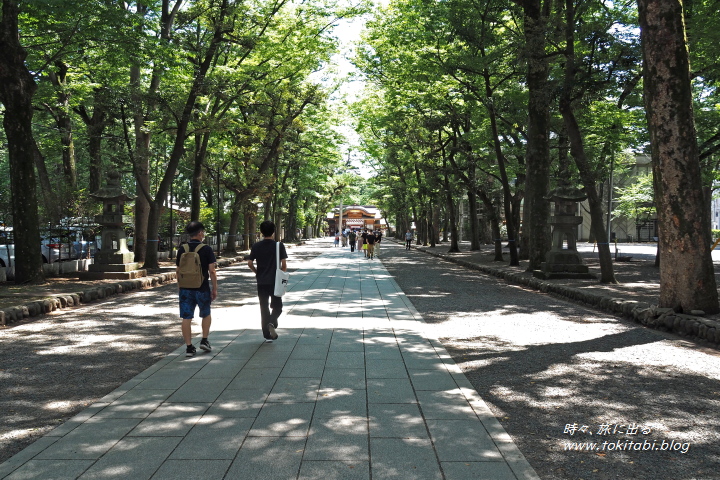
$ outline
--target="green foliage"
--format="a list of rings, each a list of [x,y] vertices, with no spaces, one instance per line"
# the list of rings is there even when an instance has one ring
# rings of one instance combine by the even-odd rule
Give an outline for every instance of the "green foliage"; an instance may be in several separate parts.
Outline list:
[[[306,3],[249,0],[229,1],[221,15],[219,1],[119,3],[88,0],[73,2],[50,0],[22,3],[21,34],[29,54],[27,62],[39,86],[35,99],[36,138],[47,172],[46,204],[41,208],[44,219],[97,207],[87,200],[91,169],[120,168],[124,185],[131,195],[141,195],[133,178],[142,155],[149,157],[150,197],[155,195],[167,173],[179,124],[197,72],[218,31],[223,37],[199,88],[184,143],[185,152],[176,171],[172,196],[185,207],[191,204],[191,185],[196,159],[200,166],[201,190],[212,196],[218,179],[209,173],[220,169],[221,188],[236,198],[227,200],[226,212],[275,195],[275,205],[299,204],[294,215],[301,224],[313,222],[332,195],[333,177],[343,170],[341,147],[345,140],[335,133],[341,115],[330,110],[327,92],[311,77],[329,61],[338,48],[332,29],[338,19],[360,15],[368,10],[368,2],[347,3],[331,0]],[[66,147],[64,133],[69,133],[75,153],[77,187],[70,185],[70,176],[63,173]],[[214,216],[204,211],[200,214],[214,229]],[[172,8],[179,7],[172,15],[162,13],[162,7]],[[137,137],[147,135],[147,152]],[[91,151],[91,142],[97,141],[97,150]],[[226,24],[217,25],[218,18],[225,18]],[[225,229],[230,219],[222,218]]]
[[[655,211],[652,174],[637,177],[636,181],[627,187],[615,189],[617,194],[615,199],[616,203],[613,212],[616,216],[629,219],[643,221],[652,217]]]

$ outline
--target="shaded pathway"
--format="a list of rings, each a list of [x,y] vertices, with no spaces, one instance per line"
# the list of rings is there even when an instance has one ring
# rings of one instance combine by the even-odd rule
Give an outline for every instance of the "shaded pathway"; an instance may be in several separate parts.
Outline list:
[[[720,460],[720,421],[716,414],[720,404],[720,356],[716,350],[702,348],[677,336],[656,331],[542,293],[509,284],[414,250],[408,251],[389,243],[383,245],[382,261],[430,326],[431,334],[439,337],[451,355],[543,479],[717,479]],[[690,448],[686,451],[639,451],[565,452],[564,442],[639,442],[677,442]],[[620,433],[597,435],[601,425],[643,425],[652,429],[648,435]],[[564,433],[566,425],[590,426],[586,432]]]
[[[334,249],[295,270],[275,344],[262,343],[256,301],[214,310],[213,352],[189,359],[178,349],[0,466],[0,475],[10,474],[7,478],[168,478],[200,476],[204,478],[357,478],[512,479],[537,477],[442,346],[427,333],[424,322],[380,262],[367,260],[344,249]],[[238,269],[236,274],[246,278],[246,271]],[[233,269],[226,269],[226,277],[234,276]]]

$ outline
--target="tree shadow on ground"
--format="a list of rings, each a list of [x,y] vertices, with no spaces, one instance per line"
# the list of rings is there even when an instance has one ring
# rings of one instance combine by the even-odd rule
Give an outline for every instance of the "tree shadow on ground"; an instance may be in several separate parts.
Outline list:
[[[526,289],[509,286],[503,282],[430,257],[400,250],[386,249],[386,265],[426,321],[431,324],[452,357],[543,479],[690,479],[718,479],[716,467],[720,461],[720,421],[715,413],[720,405],[720,365],[718,353],[697,347],[675,336],[655,331]],[[565,451],[565,442],[607,442],[605,451]],[[634,451],[628,441],[656,444],[656,450]],[[629,424],[650,428],[648,435],[627,433]],[[680,450],[660,450],[663,442],[689,447],[685,454]],[[600,434],[602,425],[621,426],[616,433]],[[587,426],[584,432],[565,433],[567,425]]]

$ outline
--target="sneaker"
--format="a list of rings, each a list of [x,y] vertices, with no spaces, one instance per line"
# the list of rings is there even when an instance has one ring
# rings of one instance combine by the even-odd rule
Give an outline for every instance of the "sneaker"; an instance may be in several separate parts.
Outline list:
[[[274,340],[272,339],[265,339],[265,343],[273,343]]]
[[[187,345],[186,350],[186,357],[193,357],[196,353],[196,348],[195,346],[191,344],[192,345]]]
[[[202,339],[200,343],[200,348],[205,351],[208,352],[209,352],[213,349],[212,348],[209,341],[205,339]]]
[[[278,338],[278,334],[276,332],[275,328],[273,324],[269,323],[268,326],[268,330],[270,334],[271,339],[274,340]]]

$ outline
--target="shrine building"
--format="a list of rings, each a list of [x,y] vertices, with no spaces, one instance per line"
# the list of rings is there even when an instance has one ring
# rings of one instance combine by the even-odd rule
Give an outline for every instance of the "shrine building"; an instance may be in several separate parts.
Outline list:
[[[342,229],[349,228],[357,230],[365,229],[374,230],[387,230],[387,223],[376,206],[366,206],[350,205],[348,206],[342,206],[342,223],[339,222],[339,208],[335,208],[333,212],[329,213],[327,219],[328,228],[331,233]],[[341,224],[341,228],[336,227]]]

